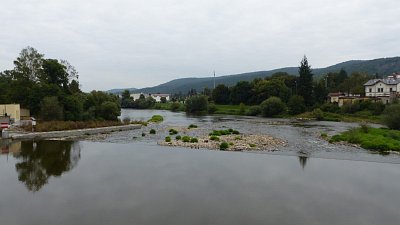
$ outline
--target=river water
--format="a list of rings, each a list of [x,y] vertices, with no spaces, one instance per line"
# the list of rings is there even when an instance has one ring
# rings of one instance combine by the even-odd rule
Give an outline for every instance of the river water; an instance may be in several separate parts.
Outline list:
[[[123,111],[123,116],[129,116],[134,119],[148,119],[154,114],[163,114],[166,120],[161,124],[151,126],[139,131],[118,132],[96,139],[81,141],[42,141],[2,142],[0,161],[0,224],[169,224],[173,225],[182,224],[400,224],[400,167],[397,155],[382,156],[354,147],[331,145],[318,138],[318,133],[323,131],[332,134],[357,124],[308,122],[300,123],[294,121],[239,117],[187,117],[183,114],[163,111]],[[286,146],[275,152],[228,152],[158,146],[154,141],[165,136],[165,130],[172,126],[186,126],[191,123],[199,125],[199,130],[230,126],[244,133],[261,132],[284,138],[293,137]],[[141,137],[141,132],[146,132],[152,127],[158,131],[156,135]]]

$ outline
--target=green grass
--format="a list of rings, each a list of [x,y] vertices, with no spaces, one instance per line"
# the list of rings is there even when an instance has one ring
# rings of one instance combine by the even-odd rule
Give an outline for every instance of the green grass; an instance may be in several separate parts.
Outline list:
[[[150,122],[159,123],[163,121],[165,119],[160,115],[153,115],[151,119],[148,120],[148,122]]]
[[[216,110],[214,113],[214,114],[218,114],[235,115],[245,115],[249,110],[250,106],[244,106],[244,112],[241,112],[240,107],[240,105],[214,105],[216,106]]]
[[[358,122],[379,123],[383,123],[381,122],[381,118],[380,116],[376,116],[370,115],[366,113],[352,114],[342,114],[326,112],[323,112],[323,116],[322,121],[331,121],[340,122],[338,121],[347,122]],[[304,113],[292,116],[290,117],[299,118],[304,118],[313,119],[315,118],[312,112],[306,112]]]
[[[400,131],[383,128],[359,127],[360,128],[354,128],[348,131],[342,133],[338,135],[334,135],[330,140],[330,142],[336,142],[343,141],[354,144],[359,144],[362,148],[371,150],[384,151],[389,151],[387,150],[396,151],[400,151]]]

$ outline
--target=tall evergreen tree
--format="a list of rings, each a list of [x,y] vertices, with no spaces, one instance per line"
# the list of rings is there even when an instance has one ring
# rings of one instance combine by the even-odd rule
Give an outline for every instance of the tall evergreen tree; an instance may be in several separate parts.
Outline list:
[[[311,106],[314,104],[313,93],[313,75],[311,67],[308,63],[307,57],[305,56],[304,56],[301,62],[299,69],[299,81],[298,94],[304,98],[304,101],[307,106]]]

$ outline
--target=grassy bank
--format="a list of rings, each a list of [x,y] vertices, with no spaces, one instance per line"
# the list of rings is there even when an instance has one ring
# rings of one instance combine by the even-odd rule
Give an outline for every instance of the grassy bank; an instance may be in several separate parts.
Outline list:
[[[250,107],[251,106],[242,105],[244,106],[236,105],[215,105],[216,109],[214,113],[214,114],[218,114],[235,115],[246,115]]]
[[[350,130],[334,136],[330,140],[330,142],[338,142],[342,141],[354,144],[359,144],[363,148],[371,150],[386,151],[400,151],[400,131],[387,129],[388,128],[373,128],[365,126],[361,126],[363,127],[355,128]]]
[[[330,121],[339,122],[339,121],[346,122],[358,122],[358,123],[362,122],[375,123],[379,124],[382,123],[381,116],[366,115],[360,114],[342,114],[326,112],[322,112],[321,117],[316,120],[326,121]],[[306,112],[304,113],[292,116],[290,117],[295,118],[317,119],[316,118],[316,116],[313,112]]]
[[[74,130],[78,129],[95,128],[103,127],[116,126],[120,126],[130,124],[140,124],[144,125],[146,124],[140,121],[136,121],[129,123],[124,123],[120,121],[39,121],[36,126],[35,129],[36,132],[62,131],[67,130]],[[22,127],[24,130],[29,132],[32,131],[32,127],[33,126],[29,125],[28,126],[24,126]]]

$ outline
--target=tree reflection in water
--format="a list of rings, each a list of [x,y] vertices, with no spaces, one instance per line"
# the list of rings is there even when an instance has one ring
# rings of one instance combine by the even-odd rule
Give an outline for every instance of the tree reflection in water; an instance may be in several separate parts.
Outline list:
[[[307,163],[308,158],[309,158],[308,156],[300,155],[298,156],[299,162],[300,164],[303,169],[304,169]]]
[[[70,170],[75,167],[80,158],[80,148],[78,143],[66,141],[39,141],[35,142],[31,141],[25,141],[21,143],[21,151],[19,155],[14,156],[21,161],[15,164],[18,175],[18,179],[25,184],[28,190],[35,192],[40,190],[48,181],[51,176],[57,177]]]

